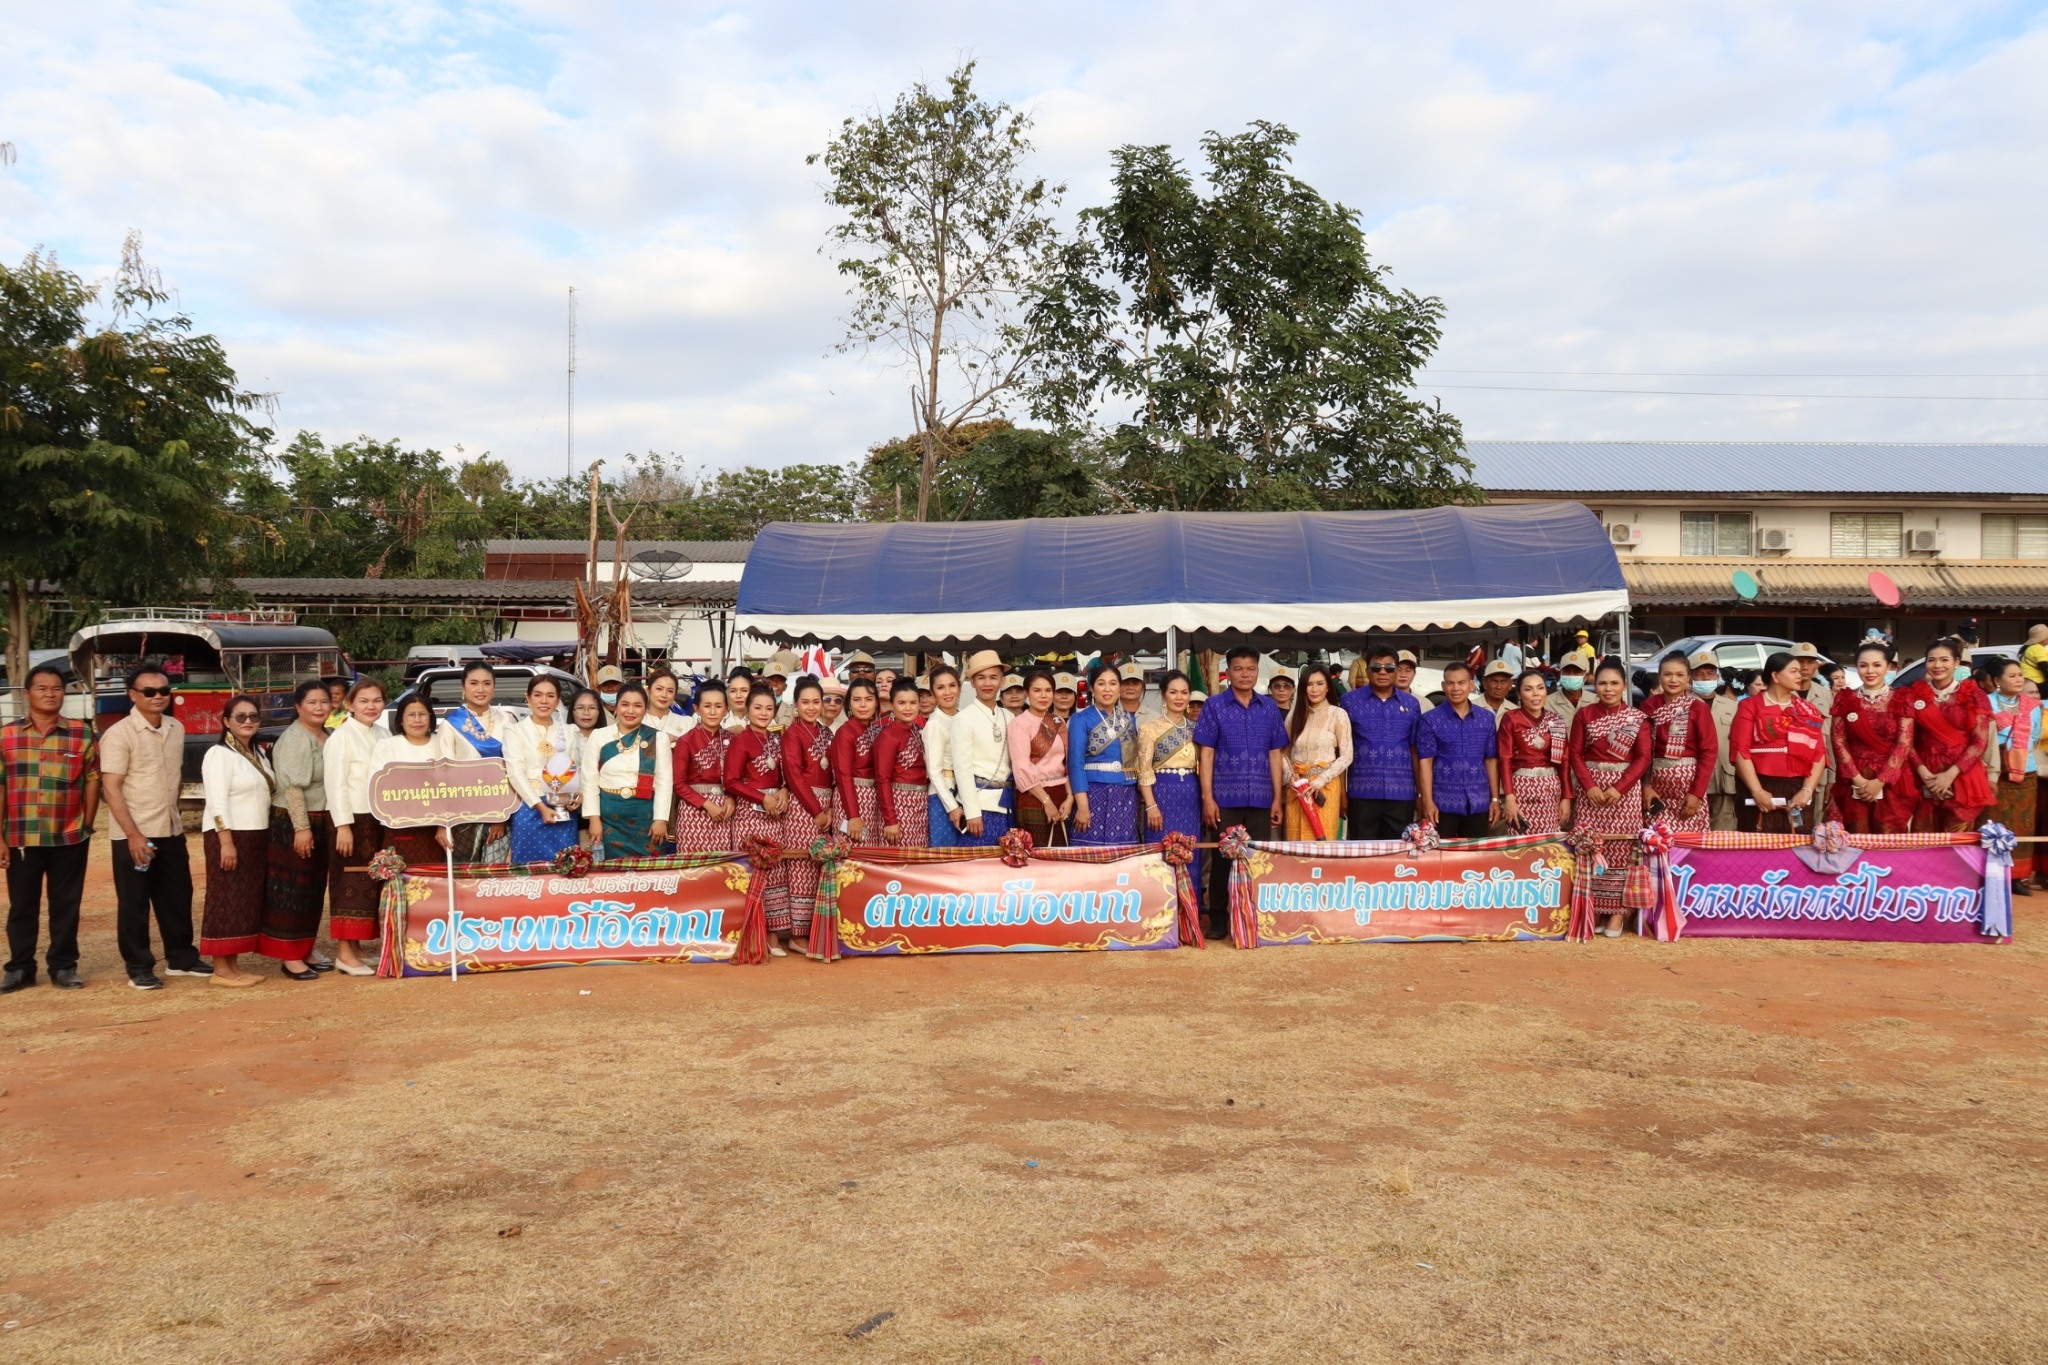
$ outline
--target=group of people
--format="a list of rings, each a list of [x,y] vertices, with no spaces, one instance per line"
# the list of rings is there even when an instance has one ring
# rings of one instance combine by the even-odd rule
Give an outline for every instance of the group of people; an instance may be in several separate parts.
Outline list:
[[[373,677],[334,688],[308,681],[291,696],[292,722],[265,752],[263,702],[236,695],[202,764],[204,900],[195,936],[191,869],[178,801],[184,741],[168,676],[146,665],[128,678],[129,713],[101,734],[63,716],[64,679],[54,667],[30,671],[23,717],[0,728],[0,814],[10,898],[10,954],[0,994],[34,984],[41,901],[49,901],[49,979],[76,988],[78,913],[90,834],[102,803],[110,810],[119,949],[132,986],[158,989],[152,918],[168,973],[252,985],[246,956],[270,958],[290,981],[372,974],[380,889],[367,864],[387,847],[412,864],[441,861],[541,863],[580,843],[600,859],[737,852],[765,839],[794,854],[761,871],[774,954],[807,941],[817,893],[817,863],[803,856],[819,838],[898,847],[993,846],[1016,827],[1040,846],[1145,844],[1177,832],[1201,841],[1240,824],[1256,839],[1393,841],[1421,823],[1446,838],[1561,834],[1601,853],[1591,874],[1605,933],[1621,932],[1626,878],[1645,826],[1787,832],[1837,818],[1852,832],[1961,831],[1990,819],[2035,833],[2041,683],[2020,661],[2001,661],[1971,679],[1955,640],[1929,646],[1925,681],[1897,689],[1891,644],[1872,638],[1856,654],[1856,685],[1829,690],[1811,645],[1771,656],[1758,678],[1738,687],[1710,651],[1660,660],[1655,691],[1635,702],[1624,664],[1563,651],[1554,692],[1542,671],[1502,656],[1444,667],[1440,703],[1414,695],[1414,654],[1370,644],[1346,673],[1320,660],[1260,683],[1261,656],[1248,646],[1229,651],[1213,701],[1177,669],[1158,677],[1156,700],[1141,668],[1100,664],[1084,676],[1036,666],[1016,672],[993,650],[901,678],[857,652],[840,680],[773,666],[689,686],[667,671],[569,694],[550,673],[529,680],[523,716],[496,704],[497,674],[481,662],[464,672],[462,703],[442,715],[417,691],[391,699]],[[504,826],[388,830],[369,812],[373,775],[389,762],[500,756],[521,804]],[[1197,854],[1209,934],[1228,932],[1227,873]],[[324,907],[334,955],[315,952]],[[2015,861],[2022,894],[2034,860]]]

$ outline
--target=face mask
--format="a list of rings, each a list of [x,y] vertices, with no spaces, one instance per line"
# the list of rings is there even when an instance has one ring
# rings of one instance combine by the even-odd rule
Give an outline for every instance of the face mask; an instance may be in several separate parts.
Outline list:
[[[1718,690],[1719,684],[1713,681],[1695,680],[1691,685],[1694,692],[1698,697],[1705,699],[1714,696]]]
[[[1571,674],[1560,675],[1559,684],[1563,691],[1573,693],[1581,691],[1584,685],[1584,680],[1582,676]]]
[[[1887,670],[1884,680],[1884,685],[1888,687],[1892,685],[1898,675],[1896,670]]]

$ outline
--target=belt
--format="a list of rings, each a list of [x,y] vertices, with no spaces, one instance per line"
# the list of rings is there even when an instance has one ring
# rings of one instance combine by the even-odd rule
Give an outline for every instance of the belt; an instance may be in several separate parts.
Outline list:
[[[725,794],[723,786],[718,784],[691,784],[691,789],[697,793],[709,796],[721,796]]]
[[[1688,756],[1679,758],[1659,757],[1653,759],[1653,769],[1660,771],[1668,770],[1682,763],[1693,763],[1697,767],[1697,759]]]
[[[599,787],[603,794],[624,799],[652,799],[650,798],[638,798],[634,788],[623,788]]]
[[[1119,761],[1109,761],[1107,762],[1092,762],[1084,764],[1084,770],[1092,772],[1096,771],[1113,772],[1123,772],[1123,764]]]
[[[1007,790],[1010,784],[1006,781],[1000,781],[988,779],[977,776],[975,780],[976,789],[998,791]]]
[[[1177,770],[1155,770],[1154,775],[1158,780],[1191,781],[1196,781],[1198,774],[1191,770]]]

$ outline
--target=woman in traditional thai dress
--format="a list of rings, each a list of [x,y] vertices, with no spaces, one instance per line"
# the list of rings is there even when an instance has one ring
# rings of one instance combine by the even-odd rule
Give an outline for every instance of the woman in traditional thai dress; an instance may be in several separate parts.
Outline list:
[[[951,754],[952,723],[958,709],[961,687],[960,676],[950,665],[938,664],[928,673],[935,705],[924,725],[924,744],[927,768],[931,776],[927,826],[929,844],[934,847],[953,847],[959,844],[958,800],[955,794]]]
[[[1016,801],[1015,825],[1029,832],[1036,848],[1059,846],[1067,843],[1067,822],[1075,806],[1068,778],[1067,722],[1053,712],[1057,680],[1046,670],[1033,669],[1026,682],[1027,710],[1008,727],[1007,736]]]
[[[726,750],[724,788],[736,803],[735,830],[737,848],[743,852],[751,840],[762,839],[786,848],[786,817],[792,802],[785,782],[783,749],[780,737],[771,733],[778,705],[772,692],[764,687],[750,692],[746,728],[732,736]],[[792,930],[788,859],[767,867],[754,867],[752,875],[760,879],[771,955],[786,957]]]
[[[876,821],[879,811],[874,779],[873,745],[879,736],[878,693],[874,681],[859,677],[848,684],[846,699],[847,716],[832,739],[828,763],[836,797],[836,819],[854,845],[878,840],[881,828]]]
[[[1719,759],[1719,743],[1710,706],[1693,692],[1690,667],[1683,653],[1672,652],[1660,662],[1658,691],[1645,699],[1641,708],[1650,720],[1652,762],[1649,783],[1651,793],[1663,803],[1662,819],[1674,832],[1703,833],[1711,828],[1707,797]]]
[[[462,683],[463,703],[447,712],[443,723],[461,734],[482,758],[504,758],[504,738],[517,720],[508,709],[494,704],[497,674],[489,663],[473,662],[464,669]],[[469,823],[456,826],[452,834],[458,862],[496,862],[509,859],[508,824]]]
[[[1078,711],[1067,727],[1068,771],[1074,799],[1071,840],[1074,846],[1108,846],[1138,843],[1138,787],[1136,773],[1137,722],[1121,703],[1121,681],[1117,669],[1103,665],[1091,681],[1092,704]]]
[[[372,757],[372,773],[391,763],[473,759],[480,755],[454,728],[441,722],[428,700],[416,691],[402,695],[387,716],[390,733],[379,738]],[[397,850],[409,866],[441,865],[451,844],[446,829],[428,826],[384,830],[384,846]]]
[[[1919,788],[1912,769],[1914,724],[1910,698],[1890,687],[1891,652],[1881,640],[1868,640],[1860,646],[1855,661],[1860,687],[1837,692],[1832,702],[1833,742],[1837,772],[1832,788],[1834,817],[1852,834],[1908,833],[1919,802]]]
[[[929,777],[921,729],[918,724],[919,695],[915,679],[899,678],[892,691],[890,720],[884,724],[875,744],[874,757],[883,842],[903,848],[926,848]]]
[[[679,853],[692,854],[733,851],[735,844],[733,817],[737,807],[724,788],[724,762],[731,735],[724,727],[727,711],[727,694],[723,684],[713,678],[699,687],[695,701],[698,724],[677,741],[672,751],[672,774],[676,804],[676,843]]]
[[[1975,682],[1960,674],[1961,646],[1952,640],[1941,640],[1928,647],[1924,679],[1906,691],[1914,725],[1915,771],[1922,789],[1915,829],[1924,833],[1960,833],[1973,829],[1996,800],[1984,764],[1991,718],[1990,703]]]
[[[572,729],[571,740],[579,757],[587,754],[589,737],[606,722],[608,712],[601,694],[589,688],[580,688],[565,702],[564,709]],[[586,810],[578,810],[578,842],[586,848],[593,847]],[[601,850],[593,849],[594,853],[601,859]]]
[[[800,945],[809,938],[821,867],[806,855],[812,844],[831,831],[835,811],[828,757],[833,735],[822,723],[823,688],[817,678],[806,674],[797,679],[793,693],[793,715],[777,737],[782,749],[784,777],[791,799],[785,811],[780,841],[791,856],[788,867],[791,939]],[[785,708],[778,706],[778,718]]]
[[[294,721],[273,745],[272,763],[274,779],[264,916],[258,951],[279,961],[282,976],[308,982],[332,964],[309,962],[318,934],[333,833],[327,809],[323,750],[330,699],[324,682],[306,681],[293,694]]]
[[[1195,722],[1189,713],[1190,681],[1182,671],[1172,669],[1161,678],[1163,714],[1141,726],[1137,744],[1138,781],[1145,810],[1143,842],[1160,843],[1166,833],[1177,832],[1199,841],[1201,836],[1201,795],[1197,770],[1198,751],[1193,741]],[[1190,870],[1200,905],[1203,854],[1198,850]]]
[[[1310,663],[1300,673],[1288,721],[1291,743],[1286,756],[1291,790],[1284,795],[1284,838],[1291,841],[1337,838],[1346,775],[1353,758],[1350,717],[1335,703],[1336,685],[1330,664]],[[1316,834],[1307,812],[1312,806],[1323,832]]]
[[[1605,871],[1591,871],[1582,864],[1580,874],[1590,876],[1596,912],[1606,920],[1601,933],[1618,938],[1627,912],[1624,901],[1628,871],[1639,859],[1638,839],[1644,824],[1644,780],[1651,763],[1651,738],[1648,717],[1627,703],[1628,675],[1618,659],[1609,658],[1598,663],[1594,677],[1595,700],[1580,706],[1572,717],[1568,751],[1574,786],[1574,835],[1600,841]]]
[[[693,718],[676,709],[675,704],[679,689],[676,676],[665,668],[660,668],[647,681],[649,705],[643,723],[669,736],[672,741],[679,738],[694,725]]]
[[[328,885],[330,931],[336,942],[335,967],[346,975],[374,976],[375,965],[364,957],[362,945],[378,938],[381,886],[368,874],[367,863],[384,845],[384,826],[369,813],[370,783],[377,743],[385,736],[380,722],[387,703],[383,688],[374,678],[358,678],[345,692],[346,721],[330,731],[323,747],[324,777],[333,836],[333,852],[329,862]]]
[[[2041,724],[2042,702],[2024,693],[2026,679],[2019,660],[2001,660],[1992,665],[1993,689],[1988,694],[1995,744],[1986,750],[1986,760],[1996,799],[1989,819],[2019,834],[2030,833],[2035,826],[2037,803],[2037,752],[2035,742]],[[2015,850],[2011,878],[2013,894],[2031,895],[2030,883],[2035,871],[2035,844],[2022,844]]]
[[[237,695],[224,707],[222,739],[206,751],[201,769],[205,803],[201,818],[206,875],[199,950],[212,960],[212,984],[229,988],[255,985],[258,977],[240,969],[239,956],[258,949],[266,893],[269,832],[274,781],[268,760],[253,747],[263,719],[262,703],[255,696]]]
[[[1779,651],[1765,659],[1763,693],[1742,699],[1730,728],[1736,776],[1747,796],[1736,810],[1739,831],[1783,834],[1812,829],[1814,822],[1811,806],[1826,766],[1823,720],[1818,708],[1797,693],[1804,680],[1801,667],[1789,652]]]
[[[651,856],[666,842],[673,797],[672,746],[668,736],[644,724],[647,693],[640,683],[624,683],[615,701],[614,724],[599,728],[590,738],[580,769],[585,805],[589,811],[594,839],[608,859]]]
[[[581,762],[585,741],[568,722],[560,705],[560,685],[549,675],[535,675],[526,687],[527,717],[514,723],[505,736],[504,749],[511,786],[523,805],[510,818],[510,861],[516,864],[548,863],[562,850],[578,842],[582,801]]]
[[[1531,835],[1557,835],[1571,824],[1572,811],[1569,778],[1570,720],[1549,706],[1548,684],[1540,671],[1528,669],[1517,678],[1514,706],[1501,713],[1496,738],[1504,791],[1503,819],[1513,831]]]

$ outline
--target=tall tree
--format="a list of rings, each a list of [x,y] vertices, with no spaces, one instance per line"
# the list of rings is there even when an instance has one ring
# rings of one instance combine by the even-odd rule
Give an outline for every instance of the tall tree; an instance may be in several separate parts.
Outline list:
[[[0,581],[6,585],[9,677],[23,678],[44,583],[84,600],[151,603],[184,597],[209,569],[215,542],[233,535],[237,521],[224,496],[252,470],[270,433],[253,420],[264,399],[241,389],[216,338],[195,332],[187,315],[165,309],[170,294],[141,258],[138,237],[129,236],[113,281],[93,285],[37,252],[16,268],[0,266]],[[104,295],[109,312],[97,321],[91,314]]]
[[[1029,116],[983,99],[972,87],[974,63],[967,61],[950,74],[942,91],[917,82],[887,110],[844,121],[840,133],[806,163],[823,165],[830,178],[824,196],[844,216],[829,237],[854,300],[841,349],[888,350],[908,372],[920,460],[916,516],[927,518],[938,463],[956,449],[959,428],[992,415],[1019,380],[1019,300],[1038,293],[1056,258],[1058,243],[1052,216],[1065,189],[1023,169],[1032,148]]]
[[[1090,467],[1091,451],[1071,434],[1018,427],[1003,418],[963,426],[957,434],[958,451],[942,462],[932,486],[930,516],[932,520],[989,520],[1090,515],[1103,509],[1105,489]],[[862,510],[867,521],[899,520],[903,488],[917,486],[921,443],[911,436],[872,447],[860,474]]]
[[[1393,288],[1370,258],[1356,212],[1326,199],[1288,170],[1296,135],[1278,124],[1256,123],[1245,134],[1205,136],[1208,194],[1164,145],[1116,150],[1111,203],[1082,212],[1080,231],[1030,316],[1034,411],[1066,429],[1091,431],[1115,480],[1137,505],[1181,509],[1296,509],[1424,506],[1477,498],[1457,419],[1413,395],[1414,376],[1440,342],[1441,301]]]

